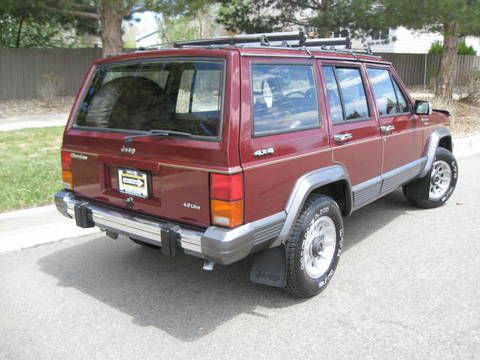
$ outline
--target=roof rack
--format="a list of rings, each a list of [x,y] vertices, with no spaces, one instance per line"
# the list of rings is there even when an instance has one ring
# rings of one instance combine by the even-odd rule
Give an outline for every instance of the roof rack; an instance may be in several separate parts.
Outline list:
[[[141,51],[164,46],[173,46],[173,48],[194,47],[207,47],[211,48],[229,46],[268,47],[282,49],[286,48],[303,50],[312,56],[310,50],[329,52],[333,52],[349,54],[356,58],[358,54],[363,54],[375,56],[369,46],[362,49],[352,49],[352,44],[351,39],[347,37],[327,38],[308,38],[304,29],[297,32],[277,32],[267,33],[247,34],[192,40],[179,41],[171,43],[165,43],[152,45],[144,48],[136,49]],[[344,48],[335,48],[338,46],[344,46]],[[281,45],[271,43],[276,43],[281,42]]]
[[[263,46],[270,46],[272,42],[282,42],[282,47],[323,47],[344,46],[347,48],[351,48],[351,42],[348,37],[336,38],[327,38],[309,39],[304,31],[301,30],[297,32],[281,32],[237,35],[203,39],[180,41],[173,43],[174,48],[197,46],[234,45],[259,43]],[[289,41],[298,41],[298,43],[289,43]]]

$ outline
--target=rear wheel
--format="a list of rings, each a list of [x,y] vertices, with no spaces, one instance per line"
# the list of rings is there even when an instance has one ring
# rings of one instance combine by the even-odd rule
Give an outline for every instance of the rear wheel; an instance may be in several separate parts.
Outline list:
[[[286,243],[287,277],[287,284],[286,288],[290,293],[303,298],[314,296],[323,290],[331,279],[337,266],[343,243],[343,221],[340,210],[336,202],[329,197],[320,195],[313,195],[307,201],[300,215],[297,220],[290,236]]]
[[[444,148],[438,148],[436,152],[434,161],[432,167],[429,172],[425,177],[417,179],[403,187],[403,192],[406,198],[414,205],[421,208],[435,208],[443,205],[450,197],[455,189],[458,177],[458,165],[456,160],[451,152]]]

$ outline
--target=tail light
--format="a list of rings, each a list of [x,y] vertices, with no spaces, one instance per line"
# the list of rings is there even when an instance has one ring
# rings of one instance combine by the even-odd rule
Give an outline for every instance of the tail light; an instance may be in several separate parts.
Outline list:
[[[62,176],[63,182],[65,189],[73,190],[73,179],[71,165],[71,156],[70,152],[61,150],[61,154]]]
[[[243,181],[243,177],[241,173],[232,175],[211,174],[210,180],[211,186],[210,190],[211,220],[212,224],[225,227],[235,227],[243,224],[244,220]]]

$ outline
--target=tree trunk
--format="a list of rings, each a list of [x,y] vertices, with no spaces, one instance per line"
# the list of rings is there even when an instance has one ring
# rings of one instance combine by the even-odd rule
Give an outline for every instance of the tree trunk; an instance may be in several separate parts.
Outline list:
[[[101,13],[101,21],[102,29],[101,33],[102,45],[102,53],[103,57],[121,53],[123,49],[122,32],[122,22],[124,15],[124,11],[121,1],[102,0]]]
[[[23,25],[25,18],[24,16],[21,16],[19,23],[18,28],[16,39],[15,47],[18,48],[20,47],[21,35]]]
[[[444,25],[444,38],[443,51],[441,61],[440,73],[438,86],[436,88],[436,95],[447,101],[451,101],[453,98],[453,90],[455,83],[455,77],[458,54],[457,56],[458,38],[458,24],[454,21]]]

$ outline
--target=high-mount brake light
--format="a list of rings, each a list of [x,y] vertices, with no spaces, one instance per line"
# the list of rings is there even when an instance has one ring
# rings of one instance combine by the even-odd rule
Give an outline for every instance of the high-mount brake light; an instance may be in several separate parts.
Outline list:
[[[61,150],[61,154],[62,176],[63,182],[65,189],[73,190],[73,179],[71,165],[71,152]]]
[[[231,175],[211,174],[210,179],[210,192],[211,222],[215,225],[232,228],[243,224],[244,220],[243,181],[243,177],[241,173]]]

